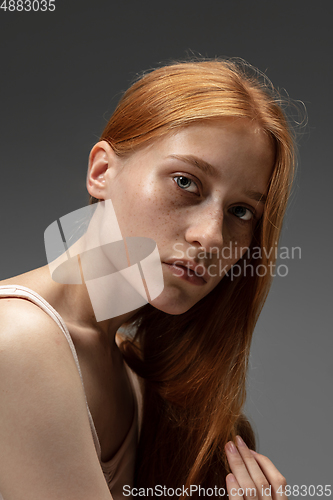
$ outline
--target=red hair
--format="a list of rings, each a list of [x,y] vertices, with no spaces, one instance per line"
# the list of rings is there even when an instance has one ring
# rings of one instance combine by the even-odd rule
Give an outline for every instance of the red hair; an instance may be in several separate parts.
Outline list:
[[[252,428],[242,413],[246,392],[245,386],[248,358],[253,330],[271,285],[271,275],[254,272],[253,275],[242,275],[233,279],[226,275],[214,290],[184,314],[173,316],[160,311],[147,304],[132,318],[136,331],[134,338],[123,342],[121,348],[126,361],[143,380],[143,422],[138,452],[136,480],[138,487],[153,487],[158,484],[175,488],[183,485],[224,486],[228,467],[223,446],[238,433],[254,450],[255,440]],[[125,93],[101,136],[101,140],[106,140],[119,156],[127,155],[178,128],[202,121],[217,120],[226,117],[236,117],[254,120],[271,139],[275,149],[275,162],[263,216],[256,228],[251,245],[269,249],[277,245],[289,194],[295,160],[293,136],[280,103],[280,98],[268,80],[255,69],[241,61],[205,60],[173,64],[155,70],[143,76]],[[261,252],[261,258],[251,260],[254,270],[260,265],[269,266],[275,264],[275,252]]]

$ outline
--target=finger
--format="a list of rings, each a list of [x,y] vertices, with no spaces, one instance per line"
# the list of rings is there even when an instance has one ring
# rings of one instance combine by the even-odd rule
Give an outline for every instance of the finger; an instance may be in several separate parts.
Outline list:
[[[228,474],[226,477],[226,485],[228,493],[229,498],[232,500],[243,500],[244,496],[238,494],[242,491],[240,486],[235,477],[233,474]]]
[[[271,485],[269,480],[255,459],[253,455],[250,450],[240,436],[236,436],[236,442],[238,450],[242,458],[250,476],[257,490],[260,499],[271,499]]]
[[[237,482],[243,490],[242,494],[245,500],[254,500],[258,498],[258,492],[256,487],[251,477],[242,457],[238,451],[234,443],[231,441],[226,444],[225,449],[230,468]],[[255,458],[251,457],[252,461],[256,464]],[[256,465],[258,468],[259,470],[259,465]]]
[[[285,488],[287,485],[286,479],[278,470],[268,457],[260,454],[252,450],[250,450],[253,457],[258,464],[271,485],[272,496],[274,500],[289,500],[285,492]]]

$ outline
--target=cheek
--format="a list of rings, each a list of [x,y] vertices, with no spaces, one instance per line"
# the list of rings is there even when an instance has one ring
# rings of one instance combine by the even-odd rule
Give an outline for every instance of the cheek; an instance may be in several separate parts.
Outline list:
[[[150,237],[156,240],[167,235],[177,219],[176,206],[172,201],[170,196],[152,182],[139,182],[135,185],[131,184],[125,189],[114,190],[111,197],[116,213],[119,225],[122,232],[123,236],[145,236]]]
[[[228,233],[223,235],[223,247],[221,253],[221,257],[224,261],[224,265],[228,265],[229,268],[237,262],[246,252],[251,244],[253,237],[253,226],[245,224],[243,228],[238,222],[237,226],[233,228],[232,232],[228,231],[224,233]]]

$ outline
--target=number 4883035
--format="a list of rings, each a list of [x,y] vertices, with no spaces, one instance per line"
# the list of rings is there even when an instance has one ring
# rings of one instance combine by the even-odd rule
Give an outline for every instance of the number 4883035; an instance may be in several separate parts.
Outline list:
[[[3,11],[15,12],[14,11],[18,12],[27,11],[25,12],[34,11],[34,12],[41,11],[41,12],[50,11],[51,12],[55,10],[56,6],[55,5],[55,0],[3,0],[0,7]]]

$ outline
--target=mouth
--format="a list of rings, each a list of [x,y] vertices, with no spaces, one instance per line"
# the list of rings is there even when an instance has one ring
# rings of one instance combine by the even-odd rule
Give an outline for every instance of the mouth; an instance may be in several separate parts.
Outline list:
[[[173,275],[190,283],[194,285],[202,286],[206,284],[208,279],[208,275],[207,271],[203,266],[195,265],[188,263],[182,263],[177,260],[173,262],[163,262],[164,266],[166,266]]]

